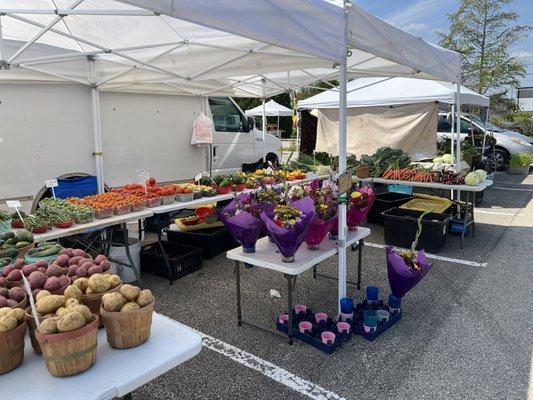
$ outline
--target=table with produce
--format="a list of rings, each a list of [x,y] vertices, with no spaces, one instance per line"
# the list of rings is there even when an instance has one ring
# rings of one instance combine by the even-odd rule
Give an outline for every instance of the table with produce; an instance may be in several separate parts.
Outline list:
[[[9,379],[4,382],[3,390],[15,393],[22,399],[46,398],[67,399],[74,389],[79,399],[107,398],[124,395],[197,354],[201,346],[201,337],[183,326],[154,313],[155,298],[149,290],[123,283],[118,275],[112,274],[110,261],[102,254],[92,256],[80,249],[61,248],[58,255],[48,261],[27,262],[24,258],[16,258],[2,269],[0,280],[0,374],[9,374]],[[21,231],[16,234],[4,233],[1,240],[22,239],[29,241],[31,233],[20,236]],[[56,379],[80,374],[75,381]]]

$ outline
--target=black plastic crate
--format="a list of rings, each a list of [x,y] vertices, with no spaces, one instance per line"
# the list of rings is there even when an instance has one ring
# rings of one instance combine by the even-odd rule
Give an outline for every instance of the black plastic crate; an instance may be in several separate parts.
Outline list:
[[[383,212],[385,241],[386,244],[404,248],[410,248],[415,238],[418,226],[418,218],[424,213],[420,211],[397,208],[393,208]],[[433,213],[428,213],[423,217],[422,224],[422,231],[418,241],[417,250],[422,249],[431,253],[437,253],[444,247],[451,217],[449,214]]]
[[[383,212],[395,207],[398,207],[411,200],[416,196],[401,193],[391,192],[386,193],[378,194],[375,199],[373,204],[368,214],[367,219],[368,223],[383,225],[384,221],[382,214]]]
[[[163,241],[162,243],[168,258],[171,272],[171,276],[169,276],[166,264],[158,242],[142,246],[140,255],[141,267],[141,271],[166,278],[172,281],[176,280],[202,268],[203,262],[201,249],[166,241]]]
[[[230,249],[237,247],[238,245],[233,239],[226,227],[215,227],[213,228],[209,228],[186,232],[167,230],[167,236],[169,241],[199,248],[202,250],[203,259],[209,260]]]

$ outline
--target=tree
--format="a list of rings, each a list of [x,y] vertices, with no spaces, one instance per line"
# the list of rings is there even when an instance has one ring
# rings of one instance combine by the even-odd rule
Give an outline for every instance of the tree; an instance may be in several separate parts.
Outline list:
[[[505,86],[517,87],[526,73],[524,61],[511,55],[511,48],[526,36],[532,26],[515,24],[519,15],[508,7],[513,0],[461,0],[459,9],[454,13],[448,15],[450,26],[448,34],[439,33],[441,46],[460,53],[462,57],[462,80],[466,85],[476,89],[481,94],[503,93]]]

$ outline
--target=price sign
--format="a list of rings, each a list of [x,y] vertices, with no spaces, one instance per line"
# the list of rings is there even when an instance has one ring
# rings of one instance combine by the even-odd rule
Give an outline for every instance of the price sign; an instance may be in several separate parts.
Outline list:
[[[57,179],[47,179],[49,180],[45,180],[45,185],[46,187],[51,189],[53,197],[55,198],[55,192],[54,188],[58,186],[58,182]]]
[[[24,221],[19,211],[19,209],[21,206],[21,205],[20,201],[16,200],[9,200],[5,202],[9,208],[15,208],[16,211],[21,221],[24,222]]]
[[[338,181],[338,191],[339,195],[341,195],[347,192],[351,188],[352,184],[352,176],[350,172],[347,172],[339,176]]]
[[[145,193],[147,194],[146,181],[148,179],[149,175],[145,169],[138,169],[137,168],[136,173],[139,179],[140,184],[142,184],[143,185],[145,189]]]

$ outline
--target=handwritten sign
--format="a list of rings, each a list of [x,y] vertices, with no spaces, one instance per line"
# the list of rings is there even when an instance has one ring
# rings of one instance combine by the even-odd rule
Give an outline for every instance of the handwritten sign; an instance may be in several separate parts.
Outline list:
[[[56,197],[54,188],[58,186],[58,182],[57,179],[47,179],[49,180],[45,180],[45,185],[46,187],[51,189],[53,197],[55,198]]]
[[[19,200],[7,200],[6,203],[9,208],[15,208],[16,211],[21,221],[24,222],[24,221],[21,214],[20,213],[19,208],[22,207],[22,206]]]
[[[345,194],[351,188],[352,184],[352,176],[350,172],[347,172],[339,176],[338,181],[338,191],[339,195]]]

